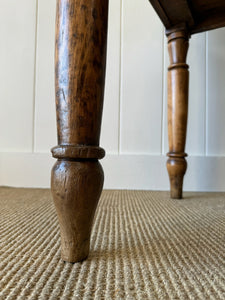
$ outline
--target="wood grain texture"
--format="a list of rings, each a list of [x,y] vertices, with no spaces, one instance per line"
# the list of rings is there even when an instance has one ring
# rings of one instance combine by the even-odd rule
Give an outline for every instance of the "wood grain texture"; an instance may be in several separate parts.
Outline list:
[[[188,106],[188,90],[189,78],[188,65],[186,64],[186,60],[188,48],[188,42],[189,36],[187,32],[184,30],[171,33],[168,37],[168,46],[170,61],[170,65],[168,71],[168,125],[169,147],[169,152],[168,154],[169,158],[167,162],[167,167],[170,179],[171,193],[171,198],[182,198],[183,177],[186,171],[187,165],[185,158],[186,155],[185,150]]]
[[[169,173],[171,189],[171,198],[182,198],[183,177],[186,171],[187,165],[185,158],[186,155],[185,150],[187,123],[188,99],[188,89],[189,79],[188,66],[186,62],[188,47],[188,40],[190,35],[196,33],[205,31],[225,26],[225,4],[224,0],[218,0],[214,1],[206,0],[207,1],[199,0],[178,0],[170,2],[163,0],[149,0],[161,19],[166,29],[166,33],[168,37],[168,46],[171,64],[169,68],[168,77],[168,123],[169,149],[167,167]]]
[[[87,258],[89,252],[90,236],[94,215],[100,195],[102,190],[104,177],[102,168],[99,162],[84,162],[59,160],[56,163],[52,171],[52,191],[60,225],[61,237],[61,256],[64,261],[73,262],[78,262]]]
[[[187,63],[190,67],[191,75],[189,79],[189,98],[188,117],[187,132],[186,147],[186,151],[189,155],[200,156],[205,156],[205,143],[206,139],[205,126],[206,121],[205,117],[206,107],[206,44],[206,39],[205,32],[197,35],[192,36],[189,51],[188,49]],[[165,39],[165,49],[164,72],[164,102],[163,109],[164,107],[163,132],[163,154],[167,153],[169,148],[168,141],[168,134],[167,103],[167,71],[169,64],[169,57],[167,49],[168,46],[167,39]]]
[[[105,155],[104,150],[99,147],[99,141],[101,125],[104,91],[106,56],[108,14],[108,0],[95,0],[91,1],[83,0],[58,0],[57,5],[56,28],[56,46],[55,59],[56,65],[55,70],[57,122],[58,146],[52,149],[53,156],[58,159],[52,171],[52,192],[60,224],[62,248],[62,259],[71,262],[76,262],[85,259],[88,254],[92,221],[101,192],[103,184],[103,171],[98,161]]]
[[[104,90],[106,51],[106,45],[108,9],[108,1],[95,0],[90,2],[86,0],[62,0],[58,1],[57,12],[56,41],[56,52],[55,56],[56,62],[56,95],[58,138],[59,144],[77,144],[98,145],[101,125],[101,121]]]
[[[159,16],[164,25],[166,29],[177,28],[182,24],[185,24],[188,28],[190,33],[192,34],[225,26],[225,4],[224,0],[217,0],[213,1],[209,0],[206,1],[202,0],[176,0],[172,1],[160,0],[149,0]]]

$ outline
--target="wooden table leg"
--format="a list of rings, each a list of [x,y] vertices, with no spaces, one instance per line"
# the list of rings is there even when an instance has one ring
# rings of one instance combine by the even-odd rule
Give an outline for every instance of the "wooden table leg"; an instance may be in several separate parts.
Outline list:
[[[53,197],[60,225],[61,239],[61,256],[64,261],[73,262],[83,261],[89,254],[90,236],[94,214],[103,186],[104,173],[98,160],[104,157],[105,153],[103,149],[99,147],[99,141],[101,125],[104,92],[106,57],[108,10],[108,0],[57,0],[56,34],[55,73],[58,141],[58,146],[52,149],[53,156],[58,159],[52,170],[51,184]]]
[[[172,32],[168,34],[168,46],[170,61],[170,65],[168,71],[168,125],[169,147],[167,166],[170,180],[171,192],[171,198],[182,199],[183,178],[186,171],[187,165],[185,158],[187,155],[185,152],[186,134],[188,107],[188,94],[189,76],[188,65],[186,64],[186,60],[188,49],[188,45],[189,35],[184,29],[176,32]]]

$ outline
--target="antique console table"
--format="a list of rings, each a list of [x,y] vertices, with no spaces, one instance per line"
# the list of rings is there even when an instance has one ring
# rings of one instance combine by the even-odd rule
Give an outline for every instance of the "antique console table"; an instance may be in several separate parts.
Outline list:
[[[105,153],[103,149],[99,147],[99,141],[104,93],[107,35],[108,9],[108,0],[57,0],[55,70],[58,145],[52,149],[53,156],[58,159],[53,168],[51,184],[54,201],[59,219],[61,235],[61,254],[63,260],[71,262],[82,261],[88,256],[91,230],[95,210],[102,190],[104,174],[101,166],[98,160],[104,157]],[[188,88],[189,74],[186,59],[188,48],[188,42],[191,34],[225,26],[225,0],[150,0],[150,1],[166,28],[170,61],[168,72],[168,109],[169,149],[167,166],[170,179],[172,198],[182,198],[183,177],[186,171],[185,149],[188,103]]]

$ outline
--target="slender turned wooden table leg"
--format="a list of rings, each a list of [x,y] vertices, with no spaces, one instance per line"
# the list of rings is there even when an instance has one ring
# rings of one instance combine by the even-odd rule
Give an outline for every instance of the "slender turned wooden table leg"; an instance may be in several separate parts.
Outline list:
[[[53,157],[58,159],[52,170],[51,184],[53,197],[60,225],[61,239],[61,256],[64,261],[75,262],[84,260],[89,253],[90,236],[94,214],[102,190],[104,177],[102,168],[98,160],[104,157],[105,153],[99,146],[104,91],[106,56],[108,9],[108,0],[57,0],[55,72],[57,120],[58,140],[58,146],[52,149]]]
[[[188,32],[180,30],[182,31],[173,32],[168,34],[168,46],[170,61],[170,65],[168,69],[168,126],[169,148],[167,167],[170,179],[171,193],[171,198],[179,199],[182,198],[183,178],[187,168],[187,163],[185,159],[186,153],[185,154],[186,132],[187,125],[188,103],[188,94],[189,76],[188,65],[186,64],[186,60],[188,49],[188,44],[189,37]]]

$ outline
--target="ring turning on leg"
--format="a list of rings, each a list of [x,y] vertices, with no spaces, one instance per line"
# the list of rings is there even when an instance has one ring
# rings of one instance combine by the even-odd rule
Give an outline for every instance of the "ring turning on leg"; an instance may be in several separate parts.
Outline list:
[[[175,31],[168,33],[168,46],[170,61],[170,65],[168,69],[168,126],[169,148],[167,167],[170,180],[171,194],[171,198],[179,199],[182,198],[183,180],[187,167],[185,148],[187,123],[188,107],[188,94],[189,76],[188,65],[186,64],[186,60],[188,49],[188,44],[189,36],[186,30],[181,30],[179,31]]]
[[[104,93],[106,58],[107,30],[108,18],[108,0],[57,0],[56,34],[55,69],[56,103],[57,115],[58,146],[52,149],[53,156],[58,159],[52,170],[51,185],[53,197],[60,225],[61,239],[61,255],[63,260],[70,262],[76,262],[84,260],[88,255],[89,251],[91,228],[98,201],[102,191],[104,175],[102,168],[98,160],[104,157],[105,153],[103,149],[99,147],[99,143]]]

